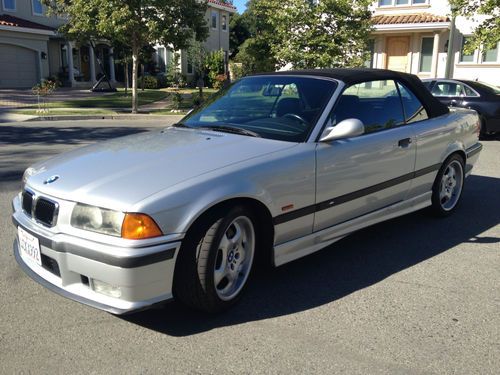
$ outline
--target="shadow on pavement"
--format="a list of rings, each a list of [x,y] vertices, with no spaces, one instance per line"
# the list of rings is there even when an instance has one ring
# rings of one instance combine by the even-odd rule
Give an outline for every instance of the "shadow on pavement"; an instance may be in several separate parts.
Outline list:
[[[229,311],[220,315],[208,315],[190,310],[175,302],[158,309],[140,312],[122,318],[128,321],[156,331],[175,336],[187,336],[221,327],[287,315],[311,309],[331,302],[379,282],[390,276],[451,249],[462,242],[499,243],[500,239],[480,235],[500,223],[500,199],[492,200],[486,197],[496,196],[500,190],[500,179],[473,175],[468,178],[461,203],[456,213],[448,218],[440,219],[429,217],[421,211],[382,223],[355,233],[317,253],[278,268],[262,272],[255,277],[239,304]]]
[[[85,127],[40,127],[32,126],[28,127],[6,126],[0,126],[0,145],[19,145],[31,143],[58,144],[77,144],[83,141],[96,141],[123,136],[150,130],[143,127]]]
[[[149,131],[150,129],[142,127],[63,127],[11,126],[7,125],[5,126],[0,126],[0,182],[6,182],[15,181],[21,179],[23,171],[30,165],[39,160],[47,159],[63,151],[60,146],[72,146],[94,142]],[[58,146],[53,148],[50,146]]]

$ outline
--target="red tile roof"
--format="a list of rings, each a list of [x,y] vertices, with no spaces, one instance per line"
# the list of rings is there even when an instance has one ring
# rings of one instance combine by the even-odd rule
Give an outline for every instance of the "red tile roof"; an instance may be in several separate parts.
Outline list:
[[[33,22],[29,21],[19,18],[4,14],[0,15],[0,26],[5,26],[16,27],[36,29],[52,31],[56,30],[55,29],[50,27]]]
[[[433,23],[442,23],[451,21],[447,16],[439,16],[427,13],[419,13],[417,14],[391,15],[377,15],[372,18],[374,24],[377,25],[403,24]]]
[[[232,10],[236,10],[236,8],[233,4],[227,3],[223,1],[217,0],[208,0],[208,3],[216,4],[217,5],[228,8]]]

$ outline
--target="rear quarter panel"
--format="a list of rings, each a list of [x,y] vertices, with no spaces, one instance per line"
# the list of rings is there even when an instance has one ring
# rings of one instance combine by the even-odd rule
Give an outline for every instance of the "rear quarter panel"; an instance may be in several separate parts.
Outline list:
[[[450,111],[449,114],[414,124],[417,142],[417,153],[415,165],[416,171],[433,166],[437,167],[432,173],[428,173],[413,180],[410,192],[410,196],[417,196],[430,191],[441,164],[453,153],[459,151],[466,153],[466,149],[474,145],[478,142],[478,134],[477,129],[478,117],[476,112],[472,110],[457,109]]]

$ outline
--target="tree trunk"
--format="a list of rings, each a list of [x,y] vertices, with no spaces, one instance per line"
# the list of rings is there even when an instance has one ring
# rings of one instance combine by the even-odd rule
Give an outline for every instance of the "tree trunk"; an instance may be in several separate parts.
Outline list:
[[[145,87],[145,78],[144,80],[145,73],[145,69],[144,64],[141,64],[141,90],[144,91]]]
[[[129,66],[128,61],[127,61],[124,68],[125,70],[125,92],[126,96],[128,94],[128,90],[130,86],[129,81]]]
[[[132,45],[132,113],[136,114],[138,111],[138,79],[139,47],[136,42],[133,38]]]

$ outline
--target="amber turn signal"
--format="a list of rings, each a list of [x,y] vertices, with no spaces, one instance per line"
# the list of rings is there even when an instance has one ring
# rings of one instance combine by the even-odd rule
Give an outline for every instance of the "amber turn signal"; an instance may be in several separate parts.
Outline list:
[[[121,234],[122,238],[131,239],[143,239],[161,236],[163,234],[158,226],[153,219],[149,216],[145,214],[137,213],[126,213],[123,221]]]

